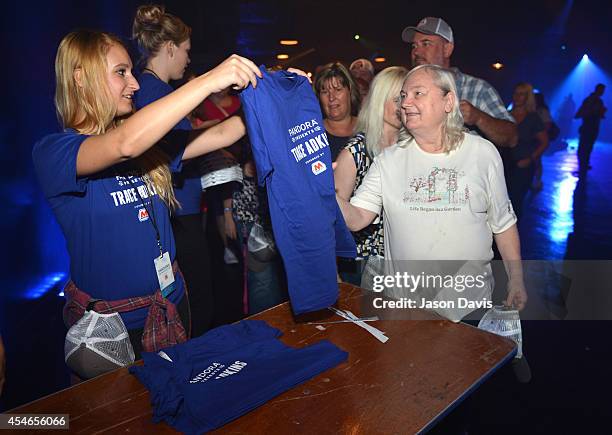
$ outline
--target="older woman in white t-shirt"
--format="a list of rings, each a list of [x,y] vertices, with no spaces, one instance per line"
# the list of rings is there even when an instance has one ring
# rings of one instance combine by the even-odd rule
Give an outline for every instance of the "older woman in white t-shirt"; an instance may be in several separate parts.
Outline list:
[[[388,148],[375,159],[360,187],[349,203],[341,198],[337,199],[349,228],[354,232],[370,224],[383,209],[384,219],[386,265],[385,274],[392,275],[404,271],[406,261],[431,260],[426,267],[428,274],[436,260],[461,260],[467,265],[457,270],[456,276],[463,270],[469,275],[482,271],[490,277],[490,262],[493,257],[492,242],[495,239],[509,276],[508,293],[505,303],[522,310],[527,299],[522,274],[519,237],[516,225],[516,218],[507,194],[501,159],[493,144],[483,138],[469,133],[464,129],[452,72],[435,65],[423,65],[412,70],[406,77],[400,94],[402,122],[412,137]],[[490,298],[492,283],[489,279],[489,286],[467,296],[472,300],[482,297]],[[471,307],[446,316],[457,320],[476,308]],[[405,291],[390,294],[395,297],[411,295]],[[450,293],[460,294],[464,291],[455,286]]]

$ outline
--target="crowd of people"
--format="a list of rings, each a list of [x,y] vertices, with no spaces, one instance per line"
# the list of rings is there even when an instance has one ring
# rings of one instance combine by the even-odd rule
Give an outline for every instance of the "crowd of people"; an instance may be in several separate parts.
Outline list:
[[[63,132],[48,135],[34,146],[33,159],[40,185],[64,233],[71,261],[64,319],[68,328],[88,309],[122,314],[136,357],[159,348],[158,334],[172,329],[175,343],[197,336],[216,326],[215,319],[224,308],[215,298],[214,276],[225,272],[213,267],[218,256],[232,274],[241,276],[243,314],[254,314],[287,299],[283,265],[275,251],[265,188],[257,185],[256,169],[236,93],[248,86],[256,87],[261,71],[251,60],[234,54],[205,74],[188,76],[191,28],[160,6],[146,4],[136,11],[132,32],[142,57],[135,67],[122,40],[109,33],[80,30],[66,35],[57,50],[55,102]],[[541,182],[541,157],[549,144],[553,122],[529,83],[518,83],[513,95],[513,108],[509,113],[496,90],[487,82],[450,66],[455,41],[451,27],[442,18],[428,17],[402,31],[412,69],[394,65],[376,73],[369,59],[357,59],[348,68],[338,61],[319,67],[312,86],[319,100],[334,167],[337,202],[357,244],[357,259],[338,262],[339,279],[362,286],[364,269],[369,260],[385,261],[380,273],[395,274],[396,260],[457,260],[492,261],[494,241],[507,267],[509,280],[506,304],[522,310],[527,300],[520,263],[521,255],[517,224],[527,190]],[[586,173],[599,122],[604,115],[602,84],[575,115],[584,120],[580,142],[580,173]],[[213,223],[223,249],[212,249],[205,223]],[[267,250],[250,250],[251,242],[263,243]],[[185,83],[174,89],[170,82],[183,79]],[[490,297],[491,287],[482,295]]]

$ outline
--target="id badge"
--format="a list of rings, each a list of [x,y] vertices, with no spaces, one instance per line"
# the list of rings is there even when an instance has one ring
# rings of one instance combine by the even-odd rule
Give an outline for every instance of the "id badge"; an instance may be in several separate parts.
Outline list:
[[[172,265],[170,261],[169,253],[165,252],[162,256],[154,259],[154,262],[162,296],[165,298],[172,293],[175,289],[175,281],[172,268]]]

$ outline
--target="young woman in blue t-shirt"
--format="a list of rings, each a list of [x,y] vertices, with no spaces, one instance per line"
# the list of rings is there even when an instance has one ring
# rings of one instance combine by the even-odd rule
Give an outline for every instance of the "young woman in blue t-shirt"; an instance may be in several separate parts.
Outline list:
[[[168,132],[209,95],[230,86],[239,89],[256,84],[260,71],[249,59],[233,55],[204,75],[198,77],[177,90],[134,113],[132,100],[140,85],[132,74],[132,63],[126,49],[119,39],[107,33],[82,30],[70,33],[60,43],[56,59],[56,88],[55,105],[64,132],[46,136],[35,145],[33,152],[34,165],[43,190],[64,233],[71,260],[71,274],[65,318],[70,325],[90,298],[102,300],[121,313],[138,356],[147,314],[160,305],[170,314],[185,305],[183,278],[175,265],[175,244],[169,220],[169,210],[177,206],[171,182],[170,169],[178,171],[181,162],[233,143],[245,133],[245,126],[238,117],[211,128],[195,138],[185,137],[184,146],[177,148],[164,138]],[[150,350],[159,347],[159,342],[145,334],[150,340],[143,349]],[[174,278],[168,273],[168,264],[173,264]],[[148,327],[160,320],[149,319]],[[182,318],[187,325],[190,319]]]

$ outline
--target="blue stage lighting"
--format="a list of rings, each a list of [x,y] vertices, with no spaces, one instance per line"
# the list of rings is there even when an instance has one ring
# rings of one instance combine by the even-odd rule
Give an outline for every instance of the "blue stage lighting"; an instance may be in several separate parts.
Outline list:
[[[61,282],[67,275],[62,272],[57,272],[46,276],[40,280],[37,284],[26,290],[23,295],[27,299],[36,299],[40,298],[46,294],[50,290],[55,287],[63,286]]]
[[[582,58],[583,61],[587,61],[589,60],[589,56],[585,53]]]

